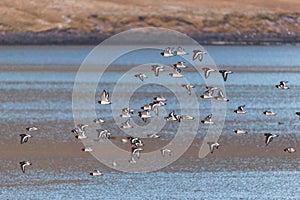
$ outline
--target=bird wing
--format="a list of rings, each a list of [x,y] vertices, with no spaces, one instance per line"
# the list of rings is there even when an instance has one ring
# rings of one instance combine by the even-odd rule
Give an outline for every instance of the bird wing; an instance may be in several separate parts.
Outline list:
[[[220,97],[224,98],[224,94],[223,94],[222,90],[219,90],[219,94],[218,92],[219,97]]]
[[[211,121],[212,118],[212,114],[208,115],[205,119],[205,121]]]
[[[238,110],[243,111],[244,111],[244,109],[245,105],[241,105],[243,106],[240,106],[239,105]]]
[[[29,138],[27,135],[23,137],[23,142],[20,143],[22,144],[23,143],[27,143]]]
[[[158,107],[159,107],[158,104],[154,104],[152,108],[153,111],[157,116],[159,112]]]
[[[25,172],[25,163],[22,162],[21,165],[21,169],[24,174]]]
[[[130,120],[129,118],[126,122],[125,120],[125,124],[128,126],[132,126],[130,124]]]
[[[203,54],[199,54],[198,57],[199,61],[202,61],[203,57]]]
[[[194,49],[193,53],[194,51],[193,60],[197,59],[197,58],[199,55],[199,51],[195,50]]]
[[[129,112],[128,108],[123,108],[122,111],[123,114],[128,114]]]
[[[107,101],[108,99],[107,100],[107,95],[105,90],[104,89],[101,95],[101,101]]]
[[[160,68],[158,67],[156,67],[154,71],[156,77],[157,76],[159,75]]]

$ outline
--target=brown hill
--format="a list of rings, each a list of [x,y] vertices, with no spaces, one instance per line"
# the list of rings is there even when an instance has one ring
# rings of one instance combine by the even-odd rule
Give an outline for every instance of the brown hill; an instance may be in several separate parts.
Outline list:
[[[74,34],[75,33],[94,33],[108,35],[132,28],[148,26],[163,27],[168,28],[193,35],[222,33],[237,34],[275,34],[291,36],[296,35],[300,35],[300,1],[296,0],[267,0],[263,1],[259,0],[244,1],[236,0],[215,0],[211,1],[203,0],[189,0],[185,1],[171,0],[152,1],[148,0],[140,0],[136,2],[128,0],[114,0],[110,1],[106,0],[91,0],[87,1],[83,0],[24,0],[16,1],[2,0],[0,3],[0,31],[7,33],[22,33],[26,32],[41,33],[49,32]]]

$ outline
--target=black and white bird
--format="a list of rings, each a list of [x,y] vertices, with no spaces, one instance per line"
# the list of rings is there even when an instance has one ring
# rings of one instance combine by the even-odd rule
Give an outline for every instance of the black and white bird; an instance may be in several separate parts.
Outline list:
[[[159,108],[162,106],[166,105],[167,104],[163,101],[155,101],[151,103],[151,109],[155,114],[156,115],[158,116],[159,112]]]
[[[159,73],[164,71],[164,66],[160,65],[152,65],[152,71],[154,72],[155,76],[159,76]]]
[[[192,88],[195,88],[195,85],[187,84],[182,84],[182,88],[183,86],[187,91],[189,96],[190,94],[191,96],[191,92]]]
[[[125,129],[132,128],[134,127],[130,124],[130,119],[127,119],[126,121],[122,123],[121,128]]]
[[[96,103],[104,105],[111,104],[110,100],[109,102],[109,93],[105,90],[104,89],[101,95],[100,99],[101,100]]]
[[[92,152],[94,150],[90,147],[86,147],[82,149],[82,151],[87,152]]]
[[[30,137],[31,139],[32,136],[28,134],[21,134],[19,135],[21,138],[20,143],[23,144],[23,143],[27,143]]]
[[[168,48],[164,48],[166,49],[160,54],[164,57],[170,57],[175,56],[175,54],[173,50],[174,49],[170,47],[166,47]]]
[[[98,118],[94,120],[94,123],[98,124],[106,122],[104,121],[106,120],[99,118]]]
[[[180,61],[178,62],[177,63],[172,65],[173,67],[174,68],[183,69],[187,68],[187,66],[183,64],[185,63],[182,61]]]
[[[203,60],[203,55],[206,54],[207,54],[207,52],[200,50],[193,50],[194,55],[193,56],[193,60],[196,60],[198,58],[200,62]]]
[[[248,134],[248,132],[240,128],[237,129],[233,131],[237,134]]]
[[[293,147],[288,147],[284,149],[284,152],[293,153],[296,151]]]
[[[215,142],[208,142],[207,144],[209,145],[210,149],[210,153],[213,153],[215,149],[218,149],[220,145],[219,143]]]
[[[180,122],[181,121],[181,117],[180,116],[175,114],[175,111],[171,111],[173,112],[170,112],[168,116],[164,118],[168,121],[176,121]]]
[[[274,134],[268,133],[266,133],[264,134],[265,138],[265,141],[266,147],[273,139],[274,138],[279,136]]]
[[[219,95],[214,98],[219,101],[227,102],[230,100],[228,99],[224,96],[224,95],[222,90],[220,89],[218,93],[218,94]]]
[[[129,114],[134,114],[134,110],[132,109],[127,108],[123,108],[122,110],[122,114],[119,116],[122,118],[131,118],[131,115]]]
[[[127,140],[130,141],[131,146],[133,146],[140,147],[144,145],[144,144],[140,138],[136,137],[135,138],[130,136],[131,137],[127,137]]]
[[[21,168],[22,172],[25,173],[25,167],[33,164],[28,161],[23,161],[19,163]]]
[[[77,139],[86,139],[87,137],[85,134],[85,132],[82,132],[74,137]]]
[[[104,174],[102,173],[98,170],[94,170],[88,174],[92,175],[90,176],[101,176]]]
[[[185,49],[179,46],[177,49],[176,54],[176,55],[180,56],[184,55],[188,55],[188,53],[184,50]]]
[[[181,74],[181,70],[178,68],[174,68],[174,72],[173,73],[169,73],[170,76],[174,78],[181,78],[184,76]]]
[[[153,98],[155,101],[163,101],[163,102],[167,101],[167,99],[161,96],[157,96]]]
[[[269,110],[267,110],[263,112],[264,115],[269,116],[276,116],[276,113],[273,112]]]
[[[240,114],[246,114],[246,111],[244,109],[246,105],[241,105],[243,106],[239,106],[236,110],[234,110],[235,113]]]
[[[209,99],[214,98],[213,94],[215,93],[213,92],[219,88],[213,87],[207,87],[207,90],[202,94],[204,95],[199,96],[204,99]]]
[[[110,139],[112,134],[106,129],[98,129],[96,130],[98,134],[97,138],[99,139],[103,138],[108,139]]]
[[[215,72],[217,70],[209,68],[205,67],[207,68],[202,68],[203,72],[204,70],[204,75],[206,79],[208,78],[211,72]]]
[[[138,78],[142,81],[143,81],[147,78],[148,78],[144,73],[140,73],[135,75],[134,76]]]
[[[161,154],[163,157],[164,157],[167,153],[170,157],[172,152],[170,149],[164,148],[166,149],[162,149],[160,150]]]
[[[145,111],[140,111],[138,112],[138,116],[145,122],[147,122],[147,119],[151,118],[151,115],[149,111],[147,110],[143,110]]]
[[[219,73],[221,73],[224,80],[225,81],[227,81],[228,74],[233,74],[233,72],[229,70],[219,70]]]
[[[204,120],[201,120],[201,123],[209,125],[215,124],[214,123],[212,120],[212,114],[211,114],[207,116],[206,116]]]
[[[289,88],[289,87],[285,85],[289,82],[287,81],[280,81],[279,85],[275,85],[275,88],[286,90],[290,89]]]
[[[38,128],[33,126],[34,127],[27,127],[26,130],[30,132],[40,130]]]
[[[133,146],[131,148],[131,157],[129,161],[131,163],[136,163],[135,157],[137,157],[139,160],[140,156],[141,151],[143,151],[143,149],[141,147]]]
[[[76,136],[84,134],[85,132],[86,127],[88,127],[88,125],[84,124],[78,124],[75,128],[70,131],[76,135]]]
[[[151,134],[148,134],[147,137],[150,138],[157,139],[155,138],[160,138],[160,135],[159,135],[155,133]]]

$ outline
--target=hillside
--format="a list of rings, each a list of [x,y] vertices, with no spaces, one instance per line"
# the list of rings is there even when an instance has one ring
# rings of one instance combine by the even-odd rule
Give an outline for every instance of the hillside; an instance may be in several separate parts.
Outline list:
[[[257,0],[248,1],[232,0],[216,0],[212,1],[202,0],[189,0],[185,1],[169,0],[154,1],[146,0],[141,0],[134,2],[127,0],[118,0],[107,1],[91,0],[87,1],[81,0],[45,0],[41,1],[35,0],[24,0],[16,1],[2,0],[0,3],[0,30],[3,34],[0,38],[1,42],[20,37],[26,40],[36,35],[41,38],[46,37],[55,36],[63,38],[65,34],[74,37],[83,37],[89,35],[96,38],[100,36],[105,37],[131,28],[149,26],[161,27],[168,28],[200,37],[204,35],[217,37],[221,34],[229,34],[230,36],[247,35],[252,36],[257,35],[298,39],[300,34],[300,1],[296,0],[267,0],[263,1]]]

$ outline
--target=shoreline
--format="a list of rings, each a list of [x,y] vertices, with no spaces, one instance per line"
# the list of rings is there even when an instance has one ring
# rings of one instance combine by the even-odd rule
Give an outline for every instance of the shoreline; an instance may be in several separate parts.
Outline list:
[[[0,35],[0,45],[16,46],[17,45],[97,45],[103,41],[117,33],[108,34],[108,33],[75,32],[57,31],[47,31],[45,32],[2,32]],[[238,34],[236,33],[201,33],[197,34],[193,34],[187,35],[203,45],[213,45],[217,46],[236,45],[260,45],[264,46],[273,45],[300,45],[300,35],[292,35],[276,33],[265,34],[247,33]],[[135,41],[127,41],[130,43]]]

